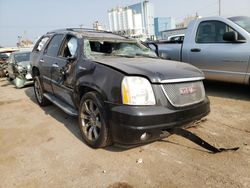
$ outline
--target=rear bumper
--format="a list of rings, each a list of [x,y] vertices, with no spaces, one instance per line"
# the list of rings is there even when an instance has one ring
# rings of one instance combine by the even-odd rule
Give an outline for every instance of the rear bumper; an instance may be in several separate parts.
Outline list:
[[[191,122],[198,120],[207,115],[210,111],[209,101],[207,97],[203,102],[189,107],[184,109],[170,109],[166,107],[162,106],[145,106],[141,107],[135,106],[122,105],[106,104],[110,107],[107,108],[110,109],[109,116],[109,122],[111,129],[113,140],[116,143],[124,145],[134,145],[146,143],[166,137],[169,134],[163,134],[163,132],[170,128],[175,126],[182,127]],[[147,140],[141,140],[141,135],[146,132],[147,134]]]

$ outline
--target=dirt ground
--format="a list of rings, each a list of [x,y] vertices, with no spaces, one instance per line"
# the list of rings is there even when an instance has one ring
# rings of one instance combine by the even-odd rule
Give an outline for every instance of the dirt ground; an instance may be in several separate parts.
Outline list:
[[[231,147],[240,146],[239,150],[235,152],[225,152],[217,154],[213,154],[183,138],[173,135],[161,141],[130,149],[123,149],[116,146],[95,150],[90,148],[82,142],[76,119],[69,116],[53,105],[41,109],[36,103],[32,87],[26,87],[22,89],[17,89],[4,79],[0,79],[0,188],[19,187],[23,188],[34,187],[160,187],[250,187],[250,88],[241,85],[214,83],[205,83],[206,90],[211,102],[211,113],[207,116],[205,121],[190,130],[217,147]]]

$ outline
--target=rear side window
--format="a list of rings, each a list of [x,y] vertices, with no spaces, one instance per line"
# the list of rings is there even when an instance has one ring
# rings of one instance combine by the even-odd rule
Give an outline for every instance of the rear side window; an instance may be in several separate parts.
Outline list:
[[[219,21],[204,21],[206,22],[201,22],[198,28],[196,36],[196,42],[199,43],[225,43],[227,42],[223,40],[223,37],[224,33],[231,31],[235,31],[233,29],[224,23]]]
[[[60,46],[62,42],[63,38],[64,35],[60,34],[59,35],[55,35],[51,40],[47,47],[47,49],[45,51],[46,54],[50,56],[57,56]]]
[[[48,36],[41,38],[38,42],[34,50],[38,52],[39,52],[43,49],[49,38]]]

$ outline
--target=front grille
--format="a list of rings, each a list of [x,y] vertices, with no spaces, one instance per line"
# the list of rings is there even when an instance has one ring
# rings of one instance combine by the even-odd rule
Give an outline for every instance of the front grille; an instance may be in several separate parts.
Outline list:
[[[166,84],[162,84],[161,86],[165,95],[171,104],[176,107],[182,107],[195,104],[200,102],[204,100],[205,98],[205,90],[202,81],[196,81],[194,82],[172,83]]]

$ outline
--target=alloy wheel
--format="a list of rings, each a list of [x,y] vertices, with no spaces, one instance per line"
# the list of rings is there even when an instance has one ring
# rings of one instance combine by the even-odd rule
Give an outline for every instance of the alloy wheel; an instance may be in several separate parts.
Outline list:
[[[39,80],[36,80],[39,78],[35,79],[34,84],[35,93],[40,104],[42,101],[42,96],[43,98],[42,94],[42,90]]]
[[[85,136],[91,141],[95,141],[99,138],[101,130],[101,121],[100,112],[98,107],[93,100],[89,99],[88,99],[84,101],[83,106],[81,112],[81,122],[82,130]]]

